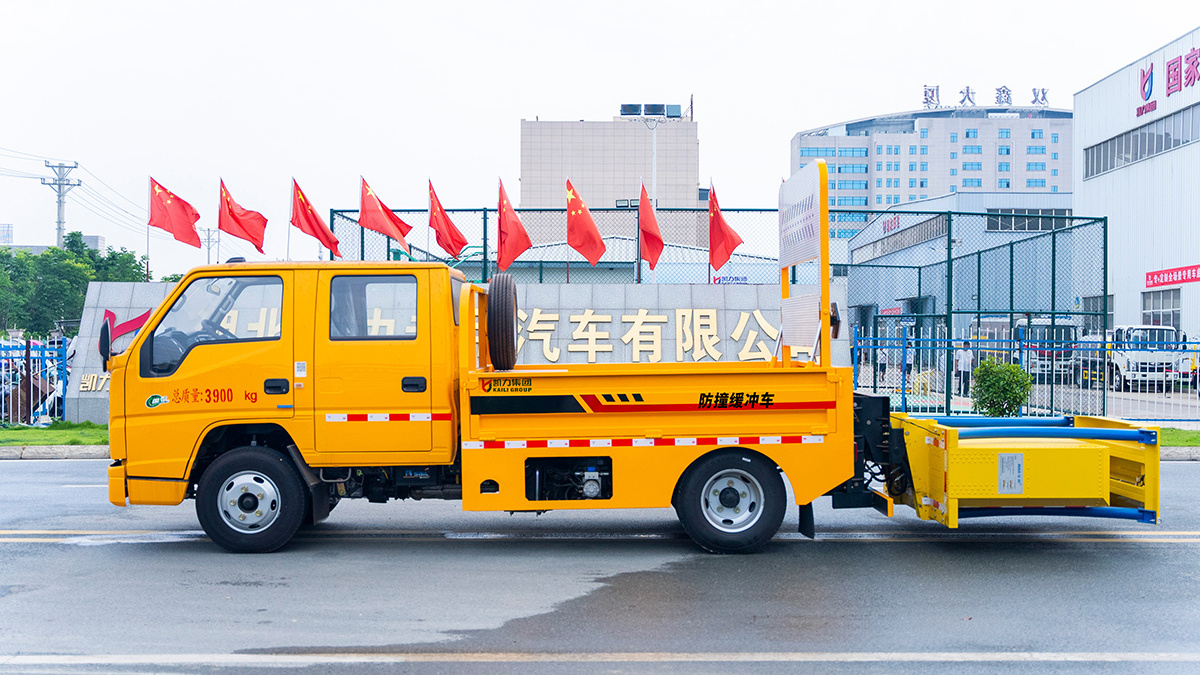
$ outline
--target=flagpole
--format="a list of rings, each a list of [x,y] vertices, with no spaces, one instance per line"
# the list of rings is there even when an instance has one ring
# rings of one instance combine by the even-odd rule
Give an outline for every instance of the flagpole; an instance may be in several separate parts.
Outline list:
[[[150,282],[150,224],[148,219],[146,230],[147,243],[146,252],[146,281]],[[152,196],[152,189],[151,184],[152,178],[148,176],[148,190],[147,213],[152,215],[152,206],[151,202]]]
[[[642,284],[642,271],[641,264],[642,260],[641,243],[640,212],[640,191],[639,193],[639,207],[635,216],[636,232],[636,255],[635,262],[636,268],[635,283]],[[641,189],[644,190],[644,177],[640,177]]]
[[[295,225],[290,222],[289,224],[287,238],[286,258],[290,263],[290,239],[291,231]],[[293,193],[293,198],[291,201],[292,205],[290,211],[290,221],[294,219],[294,210],[295,196]],[[295,185],[292,189],[295,190]]]
[[[425,261],[428,262],[430,258],[430,252],[431,250],[429,238],[429,230],[432,229],[427,227],[426,232],[426,238]],[[432,188],[431,179],[428,179],[430,188],[430,193],[428,197],[428,209],[431,216],[432,216]]]

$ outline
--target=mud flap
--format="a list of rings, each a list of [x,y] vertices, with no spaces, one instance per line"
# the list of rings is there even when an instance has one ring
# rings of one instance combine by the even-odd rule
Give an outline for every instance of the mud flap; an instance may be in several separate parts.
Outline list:
[[[330,512],[330,506],[328,488],[319,478],[315,472],[305,462],[297,447],[293,444],[288,446],[287,450],[310,493],[312,523],[318,523],[327,518]]]
[[[798,532],[808,538],[815,539],[815,531],[814,512],[812,503],[799,506],[799,521]]]

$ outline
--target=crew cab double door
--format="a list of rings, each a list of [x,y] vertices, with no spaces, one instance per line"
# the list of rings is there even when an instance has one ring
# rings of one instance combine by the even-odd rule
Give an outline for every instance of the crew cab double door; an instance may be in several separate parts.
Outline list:
[[[404,462],[406,456],[416,461],[430,453],[433,444],[432,383],[431,351],[432,342],[427,270],[383,274],[377,271],[320,271],[318,280],[313,362],[315,440],[317,452],[333,463],[345,465]]]

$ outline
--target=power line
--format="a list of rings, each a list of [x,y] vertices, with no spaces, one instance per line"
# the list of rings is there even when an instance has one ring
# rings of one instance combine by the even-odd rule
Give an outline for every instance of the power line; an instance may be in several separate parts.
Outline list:
[[[82,166],[81,169],[90,175],[112,192],[137,208],[144,211],[144,207],[130,199],[120,192],[113,188],[93,172],[85,166]]]
[[[9,148],[0,147],[0,151],[21,155],[33,161],[49,161],[60,162],[64,160],[56,158],[43,156],[24,152]]]
[[[128,215],[136,220],[146,220],[146,215],[145,210],[141,208],[141,213],[134,213],[129,211],[89,186],[85,183],[80,189],[86,192],[94,198],[111,206],[112,208]]]

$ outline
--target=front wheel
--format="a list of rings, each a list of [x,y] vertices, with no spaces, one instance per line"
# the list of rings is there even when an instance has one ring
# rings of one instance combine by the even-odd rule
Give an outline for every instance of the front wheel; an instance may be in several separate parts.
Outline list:
[[[754,553],[764,548],[781,526],[785,510],[786,492],[779,470],[759,455],[743,451],[725,451],[701,460],[685,474],[677,500],[676,509],[681,523],[687,533],[699,546],[713,553]]]
[[[200,524],[213,542],[230,551],[242,553],[262,553],[274,551],[287,543],[297,531],[305,517],[305,487],[290,460],[284,454],[262,447],[242,447],[221,455],[205,471],[200,480],[196,498],[196,510]]]

